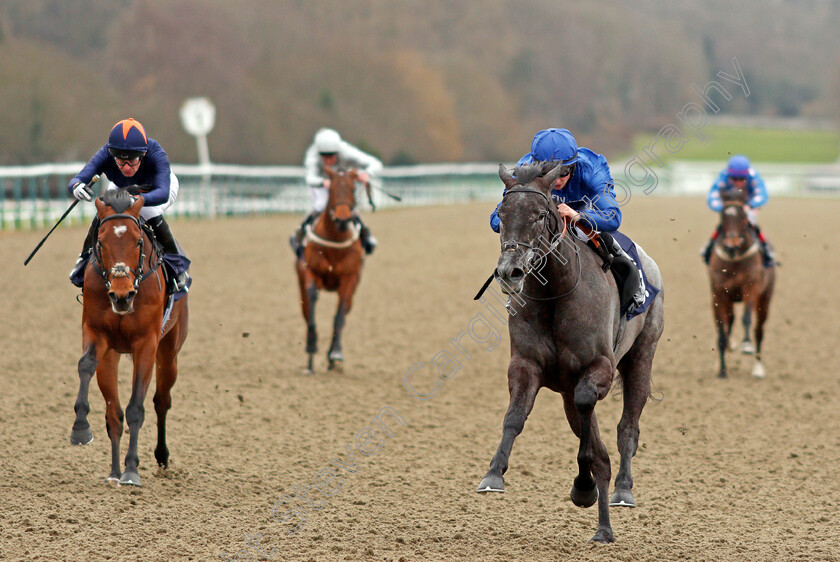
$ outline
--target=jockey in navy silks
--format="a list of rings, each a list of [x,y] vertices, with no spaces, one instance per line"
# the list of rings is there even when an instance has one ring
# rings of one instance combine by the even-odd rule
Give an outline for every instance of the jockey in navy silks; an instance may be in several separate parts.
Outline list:
[[[710,189],[707,199],[707,205],[713,212],[720,213],[724,206],[721,194],[731,189],[745,189],[747,193],[747,217],[756,231],[761,245],[764,267],[771,267],[775,265],[775,253],[772,246],[758,227],[757,220],[757,209],[765,205],[768,200],[768,193],[763,179],[752,167],[747,157],[742,155],[734,155],[729,160],[726,168],[722,170]],[[714,242],[720,233],[716,228],[707,244],[700,252],[704,262],[708,265]]]
[[[148,137],[142,124],[132,118],[117,122],[110,132],[108,142],[98,150],[84,167],[68,184],[68,191],[81,201],[92,201],[94,193],[88,185],[96,174],[104,174],[112,184],[109,189],[124,188],[135,185],[142,186],[150,191],[142,193],[144,204],[139,215],[152,229],[162,248],[164,259],[176,275],[170,292],[174,293],[188,289],[189,276],[187,272],[189,261],[180,249],[162,213],[177,199],[179,181],[171,169],[167,154],[157,141]],[[82,251],[70,276],[71,282],[81,288],[84,280],[84,272],[91,253],[100,220],[95,216],[85,240]]]
[[[517,166],[542,163],[544,174],[560,164],[564,166],[552,189],[551,195],[561,216],[574,224],[579,221],[598,233],[611,255],[632,260],[613,237],[621,224],[622,214],[616,199],[613,180],[605,157],[585,147],[579,147],[571,131],[563,128],[550,128],[537,133],[532,140],[531,151],[519,159]],[[497,205],[490,218],[490,227],[498,233],[501,228]],[[644,286],[640,286],[633,296],[637,307],[645,301]]]

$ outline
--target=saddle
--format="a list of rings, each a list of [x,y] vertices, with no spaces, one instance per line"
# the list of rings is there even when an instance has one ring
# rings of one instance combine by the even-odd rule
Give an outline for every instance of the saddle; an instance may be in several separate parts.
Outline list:
[[[620,308],[621,313],[629,316],[643,305],[646,296],[640,269],[629,255],[609,233],[592,231],[588,233],[588,244],[604,262],[603,266],[604,271],[610,270],[614,277],[618,288]]]

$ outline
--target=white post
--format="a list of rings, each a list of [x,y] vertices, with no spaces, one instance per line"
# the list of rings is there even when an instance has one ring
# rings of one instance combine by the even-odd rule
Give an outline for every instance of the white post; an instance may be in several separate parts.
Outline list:
[[[215,124],[215,107],[209,99],[201,97],[187,99],[181,107],[180,116],[185,130],[190,134],[196,137],[199,166],[202,170],[202,181],[200,191],[203,197],[207,202],[209,217],[215,217],[217,213],[216,193],[211,184],[211,164],[207,136]]]

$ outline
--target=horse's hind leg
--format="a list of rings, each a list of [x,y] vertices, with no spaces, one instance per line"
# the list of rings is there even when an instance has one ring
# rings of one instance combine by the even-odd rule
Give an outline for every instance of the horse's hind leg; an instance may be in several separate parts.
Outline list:
[[[157,443],[154,454],[159,466],[168,467],[169,452],[166,442],[166,421],[167,413],[171,406],[171,389],[175,383],[178,375],[177,352],[168,345],[162,343],[158,351],[156,378],[156,390],[153,400],[157,418]]]
[[[490,462],[490,469],[480,483],[477,492],[504,492],[504,483],[503,474],[508,470],[508,463],[514,440],[523,430],[525,422],[533,407],[536,395],[540,387],[539,380],[539,367],[531,362],[516,356],[511,359],[508,371],[508,377],[510,396],[509,406],[504,419],[502,439],[495,454]]]
[[[114,484],[118,483],[121,477],[120,462],[120,443],[124,428],[124,415],[119,401],[118,382],[118,367],[120,356],[116,351],[109,350],[102,359],[97,368],[97,382],[106,404],[106,410],[105,414],[107,431],[111,444],[111,469],[106,482]]]
[[[329,370],[336,369],[337,362],[344,360],[341,341],[342,334],[346,318],[352,307],[352,299],[358,283],[359,278],[358,274],[344,278],[338,290],[339,302],[336,314],[334,318],[333,334],[330,348],[328,354]]]
[[[618,368],[622,377],[623,411],[617,430],[617,446],[620,456],[620,467],[615,479],[615,488],[610,500],[610,506],[636,507],[636,503],[632,493],[633,483],[631,468],[631,462],[637,451],[640,431],[639,422],[644,407],[650,395],[652,362],[658,340],[644,337],[638,340],[634,346],[620,362]]]
[[[744,336],[741,347],[742,354],[752,354],[756,351],[751,340],[752,316],[752,307],[749,302],[745,303],[742,319],[742,323],[744,331]]]
[[[597,420],[594,411],[595,404],[607,394],[611,386],[613,370],[605,358],[590,366],[576,386],[572,400],[564,394],[564,405],[570,424],[580,438],[578,457],[579,474],[575,477],[570,494],[572,501],[580,507],[589,507],[598,501],[598,529],[591,540],[603,543],[613,542],[614,537],[609,518],[608,490],[611,476],[610,460],[606,448],[599,435]]]

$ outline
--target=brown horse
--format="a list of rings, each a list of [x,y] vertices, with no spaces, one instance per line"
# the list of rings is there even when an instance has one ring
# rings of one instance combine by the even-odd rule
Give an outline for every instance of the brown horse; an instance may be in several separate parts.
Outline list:
[[[504,419],[502,439],[477,492],[504,492],[504,478],[514,440],[521,432],[539,391],[543,386],[561,394],[568,423],[579,439],[578,472],[570,492],[573,503],[584,508],[598,503],[598,529],[592,540],[605,543],[614,541],[609,515],[609,505],[635,507],[631,462],[638,445],[640,415],[650,394],[652,360],[664,326],[664,290],[657,264],[637,245],[638,254],[650,283],[661,291],[646,310],[626,321],[621,313],[619,294],[613,274],[604,271],[602,259],[582,240],[570,233],[550,195],[555,180],[563,170],[561,164],[543,176],[542,165],[516,167],[515,178],[501,165],[499,174],[507,189],[499,208],[501,252],[494,276],[511,297],[509,307],[510,362],[507,371],[510,402]],[[623,383],[623,413],[616,432],[620,463],[612,499],[608,495],[611,473],[609,454],[600,437],[594,408],[611,390],[617,369]]]
[[[775,281],[775,267],[764,267],[757,233],[750,223],[745,207],[746,195],[743,190],[732,189],[722,193],[724,206],[721,212],[719,234],[715,240],[708,267],[712,294],[712,309],[718,336],[718,348],[720,359],[719,378],[728,377],[725,356],[735,316],[734,303],[744,302],[743,322],[745,334],[742,349],[745,353],[755,352],[755,362],[752,369],[752,375],[761,378],[765,376],[765,370],[761,362],[761,348],[764,324],[767,318]],[[753,311],[755,315],[755,343],[754,350],[749,340]]]
[[[188,329],[188,307],[186,295],[175,303],[165,324],[166,283],[161,265],[160,255],[140,221],[139,214],[144,202],[142,197],[133,198],[126,190],[114,189],[95,202],[100,223],[98,237],[91,260],[86,269],[83,290],[82,344],[83,354],[78,365],[80,387],[75,405],[76,417],[71,434],[71,444],[89,444],[94,438],[87,419],[89,385],[94,372],[106,403],[106,427],[111,443],[111,472],[106,482],[140,486],[138,448],[138,435],[144,421],[144,401],[156,365],[156,388],[154,400],[158,421],[158,442],[154,453],[159,466],[168,467],[169,451],[166,445],[166,415],[171,403],[170,391],[177,377],[177,356],[186,338]],[[124,416],[120,405],[118,389],[118,365],[121,354],[131,354],[134,364],[131,395],[125,414],[129,427],[129,446],[125,461],[125,471],[121,473],[119,456]]]
[[[303,316],[307,324],[306,351],[309,355],[306,373],[313,374],[313,357],[317,350],[317,334],[315,318],[315,306],[320,290],[337,291],[339,300],[334,320],[332,341],[327,356],[330,370],[340,369],[340,363],[344,358],[341,341],[346,316],[351,310],[353,297],[360,279],[363,263],[363,254],[358,223],[354,221],[356,171],[337,172],[327,167],[326,171],[330,179],[329,198],[325,209],[306,231],[306,246],[301,258],[295,262],[299,281]]]

